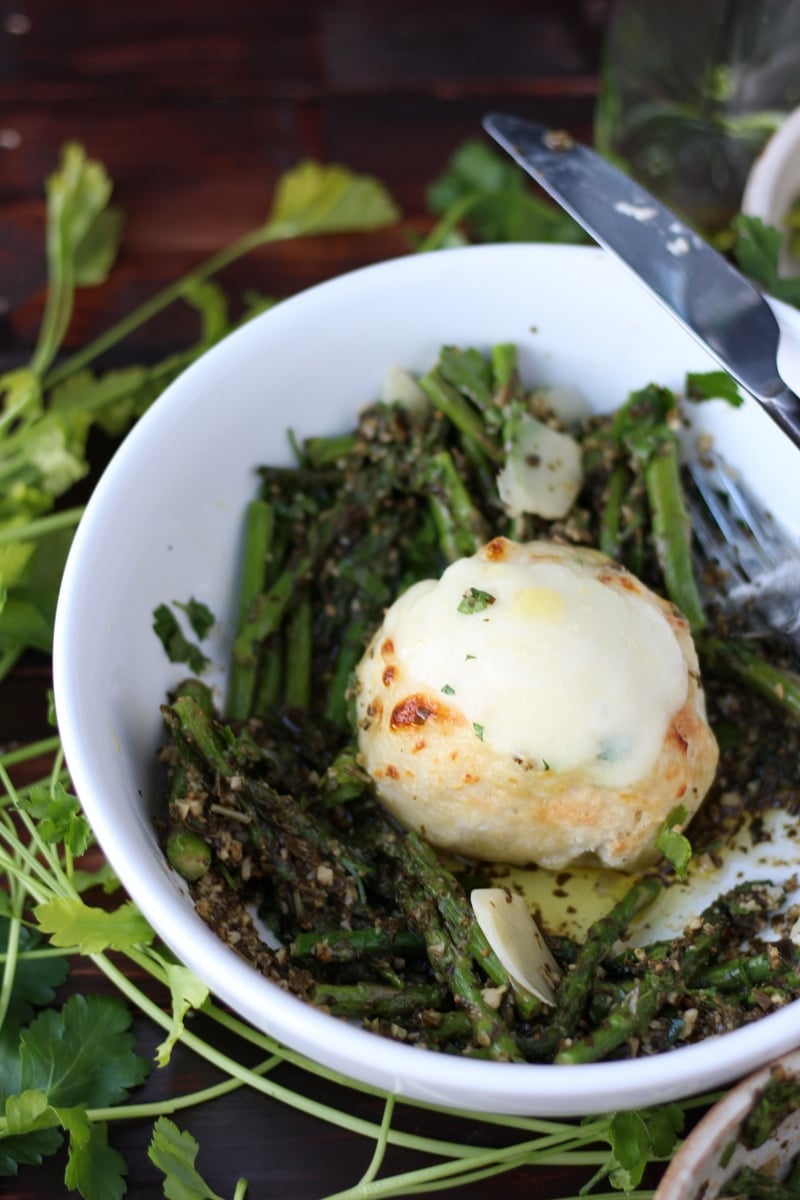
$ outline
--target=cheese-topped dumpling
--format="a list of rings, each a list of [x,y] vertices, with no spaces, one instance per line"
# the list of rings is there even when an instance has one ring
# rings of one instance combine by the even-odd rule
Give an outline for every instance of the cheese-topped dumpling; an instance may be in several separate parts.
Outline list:
[[[480,859],[561,867],[581,859],[628,870],[655,856],[654,842],[666,816],[678,803],[694,814],[712,780],[719,755],[707,721],[695,649],[684,617],[623,568],[597,551],[542,542],[522,544],[496,537],[474,556],[451,564],[440,579],[415,583],[388,610],[357,669],[356,693],[360,757],[385,805],[405,827],[420,830],[436,846]]]

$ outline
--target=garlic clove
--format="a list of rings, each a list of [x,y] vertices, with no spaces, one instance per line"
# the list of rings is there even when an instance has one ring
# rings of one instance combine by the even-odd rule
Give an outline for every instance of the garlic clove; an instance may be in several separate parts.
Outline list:
[[[561,977],[561,972],[525,902],[521,897],[504,888],[495,887],[472,890],[470,899],[478,925],[515,986],[527,990],[548,1005],[555,1005],[555,990]]]
[[[569,435],[551,428],[528,414],[523,413],[515,439],[509,450],[506,462],[497,479],[498,492],[509,516],[517,516],[523,513],[539,515],[548,519],[561,519],[570,511],[583,482],[582,451],[577,441]]]

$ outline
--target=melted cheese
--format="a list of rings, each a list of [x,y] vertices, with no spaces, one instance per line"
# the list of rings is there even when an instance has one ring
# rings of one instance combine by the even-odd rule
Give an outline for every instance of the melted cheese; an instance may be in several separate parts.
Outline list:
[[[439,581],[418,582],[388,612],[383,629],[398,649],[410,688],[447,696],[473,729],[479,727],[484,744],[506,756],[544,765],[544,770],[587,772],[598,785],[619,788],[632,784],[653,768],[673,714],[685,703],[688,687],[687,666],[673,632],[661,613],[635,592],[608,586],[587,569],[585,553],[531,544],[499,562],[477,556],[451,564]],[[461,612],[458,605],[472,590],[493,597],[480,611]]]
[[[475,858],[558,867],[585,860],[629,870],[656,857],[655,842],[664,819],[678,802],[694,813],[713,779],[718,751],[706,718],[696,654],[687,624],[674,607],[597,551],[546,543],[519,544],[497,537],[473,557],[455,562],[440,578],[415,584],[391,606],[356,670],[356,705],[360,761],[375,781],[378,797],[405,827],[421,830],[433,845]]]

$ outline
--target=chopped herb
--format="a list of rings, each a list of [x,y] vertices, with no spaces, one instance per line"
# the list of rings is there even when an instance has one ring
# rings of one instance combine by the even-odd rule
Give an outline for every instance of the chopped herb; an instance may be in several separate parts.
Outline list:
[[[744,403],[744,399],[735,380],[726,370],[713,370],[708,372],[696,373],[686,373],[686,391],[689,398],[694,401],[700,401],[708,399],[723,399],[735,407],[739,407]]]
[[[682,832],[682,826],[687,821],[688,813],[685,806],[681,805],[674,808],[668,815],[656,840],[656,847],[673,866],[679,878],[684,880],[692,857],[692,845]]]
[[[442,693],[449,695],[455,694],[455,690],[450,684],[445,684],[441,689]]]
[[[473,722],[473,728],[478,739],[482,741],[484,740],[484,726],[481,724]]]
[[[467,653],[465,656],[465,661],[475,660],[476,656],[473,654]]]
[[[208,664],[209,660],[199,647],[188,640],[182,631],[176,617],[166,605],[162,604],[155,609],[153,615],[153,629],[161,641],[167,655],[171,662],[186,663],[194,674],[200,674]]]
[[[471,614],[483,611],[490,606],[495,603],[496,599],[492,594],[471,586],[464,594],[458,606],[458,612],[466,614]]]
[[[208,633],[213,625],[215,620],[214,616],[206,605],[193,597],[186,603],[174,601],[175,606],[185,612],[192,628],[197,637],[202,641]]]

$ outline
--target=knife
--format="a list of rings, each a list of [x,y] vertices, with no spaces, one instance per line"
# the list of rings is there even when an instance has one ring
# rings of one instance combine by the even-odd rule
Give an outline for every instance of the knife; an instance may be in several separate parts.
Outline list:
[[[570,136],[511,115],[491,114],[484,119],[484,129],[602,246],[615,256],[659,299],[676,318],[762,406],[799,448],[800,444],[800,398],[788,388],[779,375],[776,362],[781,330],[770,308],[757,289],[720,254],[657,199],[593,150],[572,140]]]

